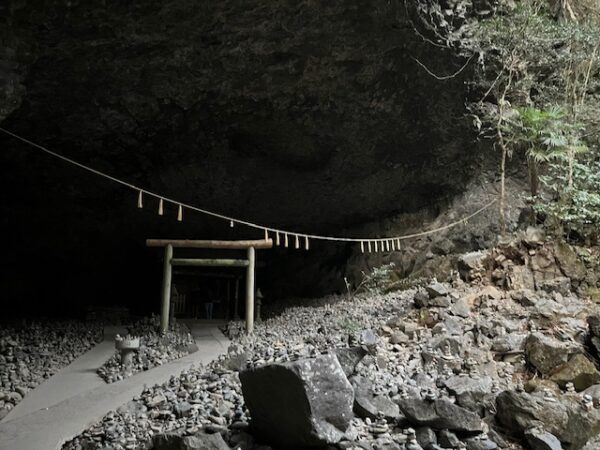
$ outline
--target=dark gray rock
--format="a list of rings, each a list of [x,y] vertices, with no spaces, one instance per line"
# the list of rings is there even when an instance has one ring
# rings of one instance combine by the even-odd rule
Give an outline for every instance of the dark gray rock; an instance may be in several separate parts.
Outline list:
[[[558,384],[561,388],[565,388],[566,384],[570,382],[574,384],[575,389],[578,391],[584,390],[593,385],[600,382],[600,374],[592,361],[582,354],[578,354],[570,358],[568,362],[556,368],[550,375],[550,379]]]
[[[450,308],[450,313],[456,316],[466,318],[470,316],[471,309],[465,298],[461,298],[454,303]]]
[[[595,314],[597,315],[590,315],[587,319],[588,324],[591,336],[600,337],[600,315]]]
[[[460,273],[465,279],[470,280],[472,277],[472,272],[479,270],[483,268],[483,263],[488,254],[484,252],[478,251],[461,255],[458,259],[457,265]]]
[[[422,290],[420,290],[415,293],[413,300],[416,306],[419,307],[426,307],[429,303],[430,297],[428,293]]]
[[[430,298],[436,298],[434,297],[444,296],[448,295],[449,291],[448,290],[445,286],[440,283],[435,282],[430,284],[426,287],[427,292]]]
[[[498,432],[491,428],[488,432],[488,437],[498,445],[498,447],[503,448],[508,448],[510,445]]]
[[[557,277],[553,279],[540,281],[538,284],[538,288],[546,292],[551,293],[556,292],[561,294],[565,296],[569,295],[571,291],[571,280],[566,277]]]
[[[566,243],[558,241],[556,242],[554,247],[556,260],[561,270],[566,276],[572,280],[577,281],[583,280],[585,278],[587,271],[585,265],[571,246]]]
[[[287,448],[317,446],[340,442],[353,416],[354,391],[335,355],[324,355],[313,359],[305,359],[283,364],[273,364],[240,372],[243,396],[252,418],[251,425],[255,433],[267,443]]]
[[[449,392],[455,396],[459,405],[474,411],[480,410],[484,403],[484,400],[491,395],[492,387],[492,380],[490,376],[485,376],[478,378],[473,378],[466,376],[453,376],[444,381],[444,383]]]
[[[363,347],[357,346],[356,347],[335,349],[334,352],[346,376],[347,377],[351,377],[354,373],[356,367],[359,362],[367,355],[367,351]]]
[[[390,422],[396,422],[403,417],[400,413],[399,407],[386,395],[374,395],[372,391],[372,386],[370,382],[363,377],[354,377],[351,381],[355,391],[354,407],[354,411],[359,417],[364,418],[376,419],[380,415]]]
[[[526,430],[524,434],[526,439],[532,450],[564,450],[560,442],[557,437],[552,434],[542,430],[535,428],[531,428],[533,429]]]
[[[166,433],[164,434],[158,434],[153,437],[153,450],[229,450],[229,446],[225,442],[220,434],[212,434],[200,433],[190,436],[183,436],[176,434]]]
[[[186,400],[175,405],[174,410],[174,412],[177,418],[188,417],[191,413],[193,409],[191,405]]]
[[[517,302],[526,307],[536,306],[534,305],[540,300],[536,293],[532,290],[528,289],[521,289],[519,290],[512,291],[510,295],[513,300]]]
[[[498,449],[497,444],[491,440],[486,438],[482,439],[478,437],[473,438],[467,438],[463,441],[466,444],[467,450],[494,450]]]
[[[408,421],[413,424],[419,426],[428,426],[437,429],[446,429],[464,432],[477,433],[483,431],[483,425],[481,420],[478,415],[466,409],[452,403],[444,399],[439,399],[432,401],[424,400],[416,398],[398,399],[401,412],[405,415]]]
[[[525,342],[525,350],[528,362],[543,374],[548,374],[561,365],[566,363],[571,355],[577,352],[576,347],[560,341],[540,333],[532,333],[527,338]]]
[[[420,427],[415,430],[416,432],[416,438],[418,443],[425,449],[429,449],[433,445],[437,444],[437,438],[436,434],[432,428],[428,427]]]
[[[542,427],[552,434],[559,436],[563,433],[567,426],[569,421],[569,415],[566,407],[561,403],[548,401],[542,397],[529,394],[524,392],[504,391],[496,397],[497,420],[508,429],[515,432],[523,432],[528,429],[535,427]]]
[[[551,401],[543,397],[522,392],[504,391],[496,399],[497,414],[496,419],[509,430],[518,433],[523,433],[530,428],[541,428],[554,435],[567,447],[571,449],[579,449],[592,437],[600,433],[600,410],[587,411],[583,408],[579,399],[565,396],[561,397],[559,401]]]
[[[442,447],[451,448],[455,448],[459,446],[460,440],[456,434],[446,429],[443,429],[438,434],[438,442]]]

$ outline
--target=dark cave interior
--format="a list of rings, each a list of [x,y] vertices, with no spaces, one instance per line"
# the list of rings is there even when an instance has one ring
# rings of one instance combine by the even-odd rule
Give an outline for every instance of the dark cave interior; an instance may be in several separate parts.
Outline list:
[[[357,235],[382,220],[397,214],[434,210],[462,191],[475,174],[481,157],[474,149],[465,113],[465,99],[470,95],[463,79],[470,71],[443,82],[428,76],[416,59],[433,68],[460,68],[466,60],[456,54],[427,44],[417,35],[401,1],[374,5],[358,2],[252,1],[194,2],[170,1],[69,3],[12,1],[1,7],[4,73],[1,126],[77,161],[171,198],[231,216],[297,232]],[[155,199],[148,199],[144,209],[136,210],[136,194],[50,157],[8,136],[0,136],[1,227],[6,239],[2,286],[8,301],[8,312],[48,314],[80,314],[90,305],[123,304],[141,313],[155,312],[159,301],[161,254],[144,246],[145,238],[242,239],[263,237],[257,231],[186,211],[183,223],[176,222],[174,206],[167,204],[164,217],[157,216]],[[356,249],[351,246],[315,242],[310,252],[279,249],[259,252],[258,284],[267,299],[320,295],[344,289],[345,262]]]

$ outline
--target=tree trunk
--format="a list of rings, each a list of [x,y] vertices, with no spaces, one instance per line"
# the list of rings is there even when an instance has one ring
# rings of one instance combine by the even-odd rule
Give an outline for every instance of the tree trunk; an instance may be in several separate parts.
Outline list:
[[[538,166],[536,162],[532,158],[528,158],[529,176],[530,189],[532,197],[536,197],[538,195],[539,187],[539,179]]]

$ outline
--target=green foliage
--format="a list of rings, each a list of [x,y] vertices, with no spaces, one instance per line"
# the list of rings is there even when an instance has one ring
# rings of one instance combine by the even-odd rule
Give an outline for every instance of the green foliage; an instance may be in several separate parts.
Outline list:
[[[370,274],[363,273],[363,279],[356,291],[366,291],[372,293],[382,293],[386,291],[390,285],[394,283],[396,277],[394,271],[395,265],[393,262],[373,269]]]
[[[548,112],[556,105],[562,105],[563,114],[577,117],[582,126],[586,128],[588,136],[597,139],[600,135],[600,115],[596,106],[598,99],[596,93],[600,92],[600,78],[597,73],[597,68],[600,64],[600,27],[594,23],[561,21],[555,19],[555,11],[546,0],[521,0],[515,10],[473,23],[465,34],[471,49],[480,55],[479,78],[473,82],[475,88],[483,93],[480,101],[472,104],[471,108],[482,124],[481,131],[491,136],[495,135],[498,111],[485,106],[486,102],[498,102],[508,82],[510,72],[510,85],[505,98],[510,108],[524,108],[531,107]],[[589,72],[590,62],[596,69]]]
[[[357,333],[363,329],[363,327],[359,323],[355,321],[350,319],[344,318],[338,323],[338,328],[348,333],[348,334],[352,334]]]
[[[576,155],[587,151],[587,146],[581,142],[578,127],[571,125],[563,109],[557,106],[553,106],[546,110],[533,107],[517,108],[515,118],[502,122],[503,132],[508,143],[516,147],[525,147],[527,158],[538,164],[545,163],[556,160],[564,159],[570,155]]]
[[[562,233],[563,229],[569,234],[576,232],[581,238],[596,243],[600,238],[600,159],[592,160],[591,158],[586,161],[573,163],[573,182],[572,187],[568,187],[568,178],[566,166],[562,160],[556,163],[551,164],[548,175],[541,177],[542,184],[552,196],[548,201],[538,201],[534,207],[537,212],[546,215],[551,223]]]

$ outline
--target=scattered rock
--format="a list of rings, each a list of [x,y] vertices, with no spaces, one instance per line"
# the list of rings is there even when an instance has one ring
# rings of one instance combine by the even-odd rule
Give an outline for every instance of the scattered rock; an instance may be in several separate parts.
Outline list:
[[[359,417],[363,418],[376,419],[380,416],[391,422],[396,422],[402,417],[400,413],[398,405],[393,402],[386,394],[375,395],[372,391],[372,386],[370,381],[362,377],[358,376],[353,378],[351,381],[354,388],[355,397],[354,400],[354,410]]]
[[[482,422],[478,415],[466,409],[456,405],[444,399],[439,399],[432,401],[415,398],[401,399],[398,401],[401,411],[406,417],[409,422],[418,426],[427,426],[438,429],[448,429],[453,431],[470,432],[480,432],[484,429]]]
[[[530,247],[535,247],[540,245],[543,243],[545,235],[544,236],[544,231],[540,228],[529,226],[526,230],[524,234],[522,239],[524,243]]]
[[[565,296],[569,295],[571,291],[571,282],[569,278],[565,277],[557,277],[552,279],[540,281],[538,284],[538,288],[546,292],[551,293],[555,292]]]
[[[153,450],[229,450],[229,447],[223,439],[221,435],[217,433],[213,434],[197,433],[190,436],[183,436],[176,434],[158,434],[153,437]]]
[[[471,310],[470,306],[464,298],[461,298],[453,304],[450,308],[450,313],[456,316],[466,318],[470,316]]]
[[[430,284],[426,287],[427,292],[430,298],[441,297],[448,295],[449,291],[448,290],[443,284],[435,282]]]

